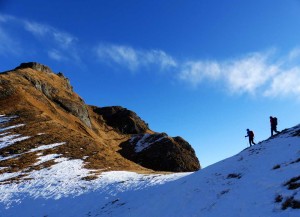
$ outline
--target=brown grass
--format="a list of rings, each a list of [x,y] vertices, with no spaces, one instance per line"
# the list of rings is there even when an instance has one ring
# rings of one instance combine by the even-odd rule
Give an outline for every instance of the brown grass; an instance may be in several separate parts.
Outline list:
[[[69,89],[66,89],[64,80],[55,74],[40,72],[30,69],[20,69],[22,70],[13,71],[0,75],[0,109],[2,114],[19,116],[7,125],[25,124],[25,126],[9,130],[9,132],[26,136],[31,136],[31,138],[14,144],[10,146],[0,149],[0,155],[5,157],[14,154],[20,154],[20,156],[9,160],[0,161],[0,167],[9,167],[0,172],[12,172],[23,171],[27,169],[36,170],[46,167],[51,166],[54,162],[49,162],[39,166],[32,166],[38,159],[36,153],[31,153],[23,154],[31,149],[44,145],[62,142],[66,144],[42,152],[43,155],[56,153],[71,159],[84,159],[85,167],[89,169],[106,170],[126,170],[144,172],[152,172],[122,157],[118,152],[120,143],[129,139],[129,135],[123,135],[114,130],[112,127],[106,125],[102,117],[94,113],[89,107],[88,110],[92,125],[92,129],[85,125],[81,120],[65,110],[57,104],[49,99],[28,80],[28,77],[32,77],[37,80],[41,80],[53,86],[54,90],[59,90],[56,94],[67,99],[81,101],[80,97]],[[92,174],[87,180],[93,178]],[[44,135],[37,135],[42,132]]]

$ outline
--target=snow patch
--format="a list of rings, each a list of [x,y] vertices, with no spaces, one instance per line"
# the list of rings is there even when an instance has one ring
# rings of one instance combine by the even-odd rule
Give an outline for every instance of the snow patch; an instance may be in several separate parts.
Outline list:
[[[10,126],[5,128],[1,128],[0,131],[1,132],[11,129],[17,128],[23,126],[25,126],[25,124],[17,124],[19,125]]]
[[[0,124],[6,123],[16,118],[18,118],[18,116],[11,116],[1,115],[0,118]]]
[[[38,158],[39,161],[34,164],[34,166],[36,166],[51,160],[54,160],[60,157],[62,155],[60,154],[49,154],[47,155],[46,155],[39,157]]]
[[[60,142],[62,143],[57,143],[45,145],[40,146],[36,148],[31,149],[29,152],[33,152],[45,150],[55,148],[55,147],[60,146],[66,143],[64,142]]]
[[[12,155],[5,157],[0,156],[0,161],[3,161],[18,157],[22,154],[15,154],[13,155]]]
[[[21,136],[20,134],[16,134],[10,135],[8,134],[12,134],[10,132],[0,133],[0,149],[4,148],[8,146],[12,145],[17,142],[25,140],[31,137],[28,136]],[[0,118],[0,124],[3,124],[8,122],[12,120],[13,119],[17,118],[17,116],[9,116],[1,115]],[[19,127],[26,125],[24,124],[20,124],[16,125],[10,126],[3,128],[0,127],[0,132]]]
[[[3,136],[5,137],[0,138],[0,149],[4,148],[8,146],[12,145],[17,142],[25,140],[29,138],[30,138],[30,136],[26,136],[20,137],[22,135],[18,134],[14,134],[14,135]]]
[[[46,134],[44,133],[38,133],[37,136],[44,135]]]
[[[6,132],[4,133],[0,133],[0,135],[1,137],[6,135],[10,134],[10,132]]]
[[[151,137],[150,136],[150,134],[145,134],[137,143],[135,147],[135,152],[137,152],[137,153],[142,151],[150,146],[151,146],[151,144],[146,142],[147,138]]]
[[[165,136],[162,137],[154,141],[149,142],[149,141],[146,140],[150,139],[148,138],[154,135],[150,134],[144,134],[142,138],[140,139],[139,140],[135,146],[135,152],[139,153],[139,152],[143,151],[143,150],[148,148],[153,144],[162,140],[165,139]],[[132,142],[138,137],[136,136],[132,138],[131,138],[130,142]]]
[[[24,154],[35,152],[36,152],[40,151],[54,148],[59,146],[65,144],[65,142],[60,142],[62,143],[56,143],[47,145],[43,145],[36,148],[30,149],[29,151],[19,154],[12,155],[5,157],[0,156],[0,161],[8,160],[14,158],[18,157]],[[42,155],[42,153],[37,153],[37,155]],[[10,142],[10,140],[7,141]],[[1,146],[1,142],[0,144]]]

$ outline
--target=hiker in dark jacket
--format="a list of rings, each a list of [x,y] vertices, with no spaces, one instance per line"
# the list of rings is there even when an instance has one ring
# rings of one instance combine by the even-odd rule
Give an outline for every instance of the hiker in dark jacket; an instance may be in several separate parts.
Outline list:
[[[254,145],[257,143],[254,143],[254,134],[252,130],[251,132],[248,128],[247,131],[247,135],[244,137],[249,137],[249,143],[251,148],[252,144],[254,144]]]
[[[271,136],[273,136],[273,132],[279,133],[279,131],[277,131],[277,118],[275,117],[270,116],[270,120],[271,132]]]

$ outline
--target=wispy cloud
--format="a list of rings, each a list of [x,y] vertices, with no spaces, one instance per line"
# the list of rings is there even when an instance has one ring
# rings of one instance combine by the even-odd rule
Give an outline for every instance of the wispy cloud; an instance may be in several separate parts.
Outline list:
[[[26,48],[33,45],[34,53],[45,54],[50,58],[56,61],[71,61],[81,65],[83,59],[93,59],[90,53],[83,56],[80,51],[79,46],[83,47],[87,50],[94,50],[97,56],[97,60],[107,63],[114,66],[121,66],[131,72],[144,71],[144,69],[163,72],[168,71],[167,75],[174,79],[181,81],[194,88],[199,88],[203,84],[218,83],[213,86],[228,90],[229,94],[248,94],[269,97],[300,96],[300,67],[298,66],[300,62],[300,48],[296,47],[284,55],[280,55],[275,49],[265,52],[259,52],[251,53],[233,58],[220,60],[206,59],[196,59],[180,60],[164,51],[159,49],[138,49],[131,46],[108,43],[101,43],[93,48],[80,44],[78,39],[71,34],[48,25],[19,18],[12,16],[0,14],[0,55],[5,56],[10,55],[18,55],[27,44],[22,37],[25,33],[34,39]]]
[[[43,24],[35,22],[28,21],[24,21],[24,28],[29,32],[38,37],[42,37],[45,38],[45,37],[49,38],[49,37],[59,46],[63,48],[67,48],[71,46],[73,42],[74,42],[78,39],[77,38],[67,33],[56,29],[56,28]]]
[[[185,81],[189,83],[194,87],[196,87],[201,84],[202,81],[206,79],[211,81],[212,80],[218,80],[221,75],[221,68],[220,64],[214,61],[204,61],[198,60],[200,61],[189,61],[185,62],[180,66],[181,70],[178,76],[179,79]]]
[[[142,67],[158,66],[162,70],[172,67],[176,67],[177,64],[173,57],[167,55],[164,51],[158,50],[150,50],[148,51],[135,49],[129,46],[118,45],[110,44],[101,44],[97,46],[96,51],[98,58],[103,61],[120,65],[127,68],[132,71],[136,71]]]
[[[77,44],[78,39],[74,36],[70,34],[48,25],[23,19],[16,17],[4,14],[0,14],[0,38],[1,42],[0,47],[0,52],[3,55],[12,51],[8,50],[21,50],[23,45],[23,50],[28,49],[29,50],[28,41],[24,41],[23,36],[28,37],[28,33],[33,39],[30,45],[31,53],[46,53],[51,59],[59,61],[80,61],[80,57],[78,53]],[[16,45],[16,44],[20,45],[19,47],[11,45]]]
[[[2,14],[0,14],[0,23],[3,23],[14,20],[15,18],[13,16]]]
[[[59,61],[63,61],[67,59],[66,58],[60,51],[53,49],[48,51],[48,56],[52,59]]]
[[[6,26],[6,23],[12,20],[13,20],[13,18],[12,16],[0,14],[0,54],[5,56],[9,54],[14,54],[14,55],[20,52],[18,47],[18,43],[13,36],[11,36],[9,32],[4,27],[5,24]]]
[[[177,76],[181,80],[194,87],[200,87],[203,82],[208,82],[217,81],[231,93],[236,94],[244,94],[259,95],[267,97],[278,97],[295,96],[299,98],[300,92],[300,67],[297,67],[297,61],[294,60],[300,60],[300,50],[295,49],[285,55],[275,58],[276,54],[278,56],[274,50],[266,52],[261,52],[251,53],[241,57],[229,60],[217,61],[190,61],[181,65],[180,67],[180,71]]]
[[[18,44],[19,43],[15,41],[13,37],[11,37],[0,25],[0,54],[5,56],[9,54],[17,55],[20,51]]]
[[[279,66],[275,64],[269,64],[268,61],[269,53],[254,53],[246,56],[246,57],[228,62],[223,63],[223,69],[222,73],[226,83],[230,91],[236,93],[242,93],[244,92],[253,94],[259,89],[265,85],[270,79],[277,74],[279,70]]]
[[[160,67],[162,70],[175,67],[177,66],[177,63],[174,58],[169,55],[163,51],[161,50],[151,50],[149,51],[139,51],[139,57],[141,61],[142,65],[147,65],[152,64],[160,66]]]
[[[98,58],[105,62],[115,65],[120,65],[127,68],[131,71],[137,71],[144,67],[155,66],[159,66],[161,70],[171,70],[175,73],[169,73],[169,75],[195,88],[201,87],[203,83],[208,84],[216,81],[222,89],[227,89],[229,94],[247,94],[267,97],[286,96],[300,94],[300,68],[295,67],[296,62],[300,59],[300,49],[294,49],[287,54],[279,56],[274,48],[264,52],[257,52],[251,53],[238,57],[230,59],[226,59],[221,61],[211,60],[197,60],[179,61],[162,50],[139,50],[129,46],[116,45],[110,44],[100,44],[96,50]]]
[[[49,27],[47,27],[44,25],[34,22],[24,21],[25,26],[24,26],[26,30],[37,36],[45,36],[49,30]]]
[[[282,97],[291,96],[300,99],[300,67],[296,67],[286,71],[283,71],[272,79],[272,81],[268,89],[265,90],[264,95],[270,97]]]
[[[130,70],[134,71],[138,68],[139,64],[138,57],[137,53],[133,48],[125,46],[109,45],[100,44],[96,49],[97,54],[100,59],[106,61],[110,61],[117,64],[122,65],[129,68]]]
[[[300,58],[300,48],[296,48],[292,50],[291,50],[288,56],[289,61],[291,61],[298,60],[299,62]]]

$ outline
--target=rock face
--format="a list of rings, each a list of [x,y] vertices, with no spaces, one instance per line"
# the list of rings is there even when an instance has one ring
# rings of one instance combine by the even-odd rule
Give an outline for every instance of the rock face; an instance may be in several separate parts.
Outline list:
[[[113,106],[111,107],[104,107],[100,108],[96,107],[92,110],[98,114],[101,115],[108,125],[119,130],[121,133],[128,134],[136,134],[145,133],[148,129],[149,131],[148,125],[135,113],[127,109],[120,106]]]
[[[25,63],[21,63],[20,66],[16,67],[16,71],[18,69],[31,68],[35,70],[48,73],[52,73],[51,69],[49,67],[39,63],[35,62],[29,62]]]
[[[120,145],[122,149],[119,151],[121,155],[128,159],[138,163],[143,166],[154,170],[178,172],[195,171],[200,169],[200,164],[197,158],[193,149],[190,144],[180,137],[176,137],[172,138],[167,136],[167,134],[163,133],[158,133],[154,134],[141,134],[133,136],[131,139],[125,142]]]
[[[77,117],[81,120],[89,127],[91,127],[91,124],[88,112],[87,107],[82,99],[78,95],[73,92],[73,88],[70,84],[69,80],[61,73],[55,75],[49,67],[38,63],[32,62],[27,63],[23,63],[15,70],[29,68],[46,74],[43,75],[42,78],[35,76],[30,75],[32,74],[23,74],[23,77],[29,81],[36,89],[40,91],[49,99],[54,102],[62,108],[68,112],[72,113],[73,115]]]
[[[121,149],[119,152],[122,156],[144,167],[157,171],[167,171],[178,172],[195,171],[201,168],[198,158],[197,158],[193,149],[190,144],[180,137],[170,138],[166,133],[155,133],[149,129],[147,124],[135,113],[125,108],[118,106],[111,107],[105,107],[101,108],[97,107],[93,107],[93,111],[98,114],[101,115],[106,124],[116,129],[123,134],[130,134],[132,138],[120,144]]]

